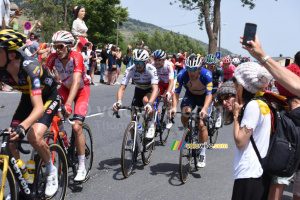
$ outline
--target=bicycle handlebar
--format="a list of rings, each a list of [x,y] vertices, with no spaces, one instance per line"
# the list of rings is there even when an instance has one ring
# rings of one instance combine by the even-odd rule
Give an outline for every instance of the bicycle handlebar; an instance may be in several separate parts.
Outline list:
[[[16,152],[18,149],[21,153],[26,154],[30,154],[31,151],[29,150],[22,149],[24,148],[20,145],[23,143],[29,143],[28,141],[24,141],[20,140],[18,141],[14,140],[16,141],[9,141],[12,142],[15,144],[15,148]],[[11,132],[6,129],[2,130],[0,130],[0,136],[11,136],[9,135],[13,132]]]
[[[131,110],[137,111],[141,113],[142,113],[143,110],[144,112],[144,107],[130,106],[122,106],[118,108],[118,111],[113,111],[113,117],[115,114],[117,118],[120,118],[120,116],[118,112],[120,109],[124,109],[129,110],[133,111]]]

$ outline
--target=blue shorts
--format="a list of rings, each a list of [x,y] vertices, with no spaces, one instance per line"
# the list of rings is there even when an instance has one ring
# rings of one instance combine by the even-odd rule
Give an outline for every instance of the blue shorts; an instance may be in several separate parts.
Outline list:
[[[196,106],[200,106],[203,107],[204,105],[205,100],[206,96],[206,93],[205,93],[202,95],[195,95],[190,92],[187,89],[184,97],[181,103],[181,108],[188,106],[189,107],[190,107],[193,111]]]

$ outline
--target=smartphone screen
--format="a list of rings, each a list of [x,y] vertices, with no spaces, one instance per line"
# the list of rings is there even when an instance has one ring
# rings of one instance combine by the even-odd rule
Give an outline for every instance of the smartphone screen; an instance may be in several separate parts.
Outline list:
[[[251,46],[248,44],[247,45],[247,41],[253,40],[253,41],[255,40],[255,36],[257,27],[257,25],[252,23],[247,23],[245,24],[244,35],[243,42],[242,44],[247,46]]]

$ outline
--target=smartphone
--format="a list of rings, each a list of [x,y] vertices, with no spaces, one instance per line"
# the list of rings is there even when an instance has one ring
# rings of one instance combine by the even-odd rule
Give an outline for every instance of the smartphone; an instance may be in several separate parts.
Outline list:
[[[247,23],[245,24],[244,35],[243,42],[242,44],[246,46],[252,46],[248,44],[247,45],[247,41],[253,40],[253,41],[255,40],[255,36],[257,27],[257,25],[252,23]]]

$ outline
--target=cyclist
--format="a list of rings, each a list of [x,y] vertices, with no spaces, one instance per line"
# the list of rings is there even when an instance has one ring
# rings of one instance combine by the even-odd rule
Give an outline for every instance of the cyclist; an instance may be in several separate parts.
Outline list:
[[[236,68],[240,63],[240,62],[239,58],[234,58],[232,59],[232,63]]]
[[[156,68],[159,80],[158,85],[159,89],[159,93],[160,95],[164,95],[168,99],[169,103],[172,96],[174,83],[174,71],[175,67],[171,61],[166,60],[166,54],[165,52],[160,50],[156,50],[153,55],[154,55],[154,62],[151,64]],[[170,129],[173,123],[169,121],[166,125],[166,128]],[[167,119],[167,115],[165,115],[166,117]]]
[[[224,82],[225,82],[234,76],[233,74],[235,70],[235,66],[231,64],[231,57],[229,56],[227,56],[222,59],[223,64],[220,66],[223,68],[224,72]]]
[[[124,92],[129,82],[130,78],[132,78],[136,84],[134,96],[131,104],[132,106],[143,107],[143,105],[145,109],[151,116],[151,120],[148,125],[148,131],[145,136],[148,143],[152,142],[155,135],[154,118],[152,110],[153,110],[153,105],[158,95],[158,80],[157,71],[155,67],[147,63],[148,59],[149,59],[149,55],[147,51],[142,49],[138,49],[133,52],[134,65],[126,69],[121,85],[118,91],[117,98],[117,102],[113,104],[113,110],[117,111],[120,106],[121,108]]]
[[[23,51],[19,49],[21,46],[25,45],[26,35],[7,29],[0,31],[0,81],[4,82],[22,93],[20,102],[14,114],[9,130],[12,132],[11,137],[11,141],[20,139],[21,140],[27,135],[28,141],[38,153],[40,157],[46,164],[47,181],[45,193],[48,198],[54,195],[58,188],[58,170],[52,163],[49,147],[43,139],[44,133],[46,132],[52,121],[53,116],[57,113],[60,97],[57,90],[57,83],[52,76],[48,69],[43,66],[35,59],[26,55]],[[10,150],[15,159],[19,159],[20,157],[19,152],[15,151],[14,143],[10,143]]]
[[[208,117],[207,110],[212,100],[212,74],[209,70],[199,67],[202,65],[200,57],[194,55],[187,58],[185,63],[186,67],[178,74],[175,92],[172,99],[172,109],[168,112],[170,117],[173,111],[173,116],[177,111],[177,106],[182,86],[186,87],[186,92],[181,104],[181,112],[191,112],[196,106],[202,106],[203,108],[199,114],[201,118],[199,121],[198,141],[203,144],[206,144],[208,137],[208,132],[203,120]],[[205,148],[202,148],[200,152],[199,161],[197,164],[198,167],[205,167],[206,163]],[[184,127],[187,127],[188,123],[188,117],[185,115],[181,115],[181,121]]]
[[[52,36],[53,47],[56,52],[51,54],[48,59],[46,64],[48,68],[52,71],[54,66],[59,75],[61,82],[61,86],[58,90],[59,94],[62,96],[64,104],[66,108],[66,117],[72,114],[72,107],[73,100],[75,103],[74,108],[74,114],[73,118],[75,123],[72,127],[73,133],[75,137],[75,144],[78,155],[79,164],[76,177],[75,176],[74,181],[82,181],[86,178],[85,159],[85,138],[82,132],[82,127],[87,111],[90,94],[89,80],[87,78],[85,72],[85,68],[83,63],[83,59],[82,55],[78,52],[71,49],[75,41],[71,33],[64,31],[58,31]],[[65,132],[62,122],[59,125],[59,130]]]

